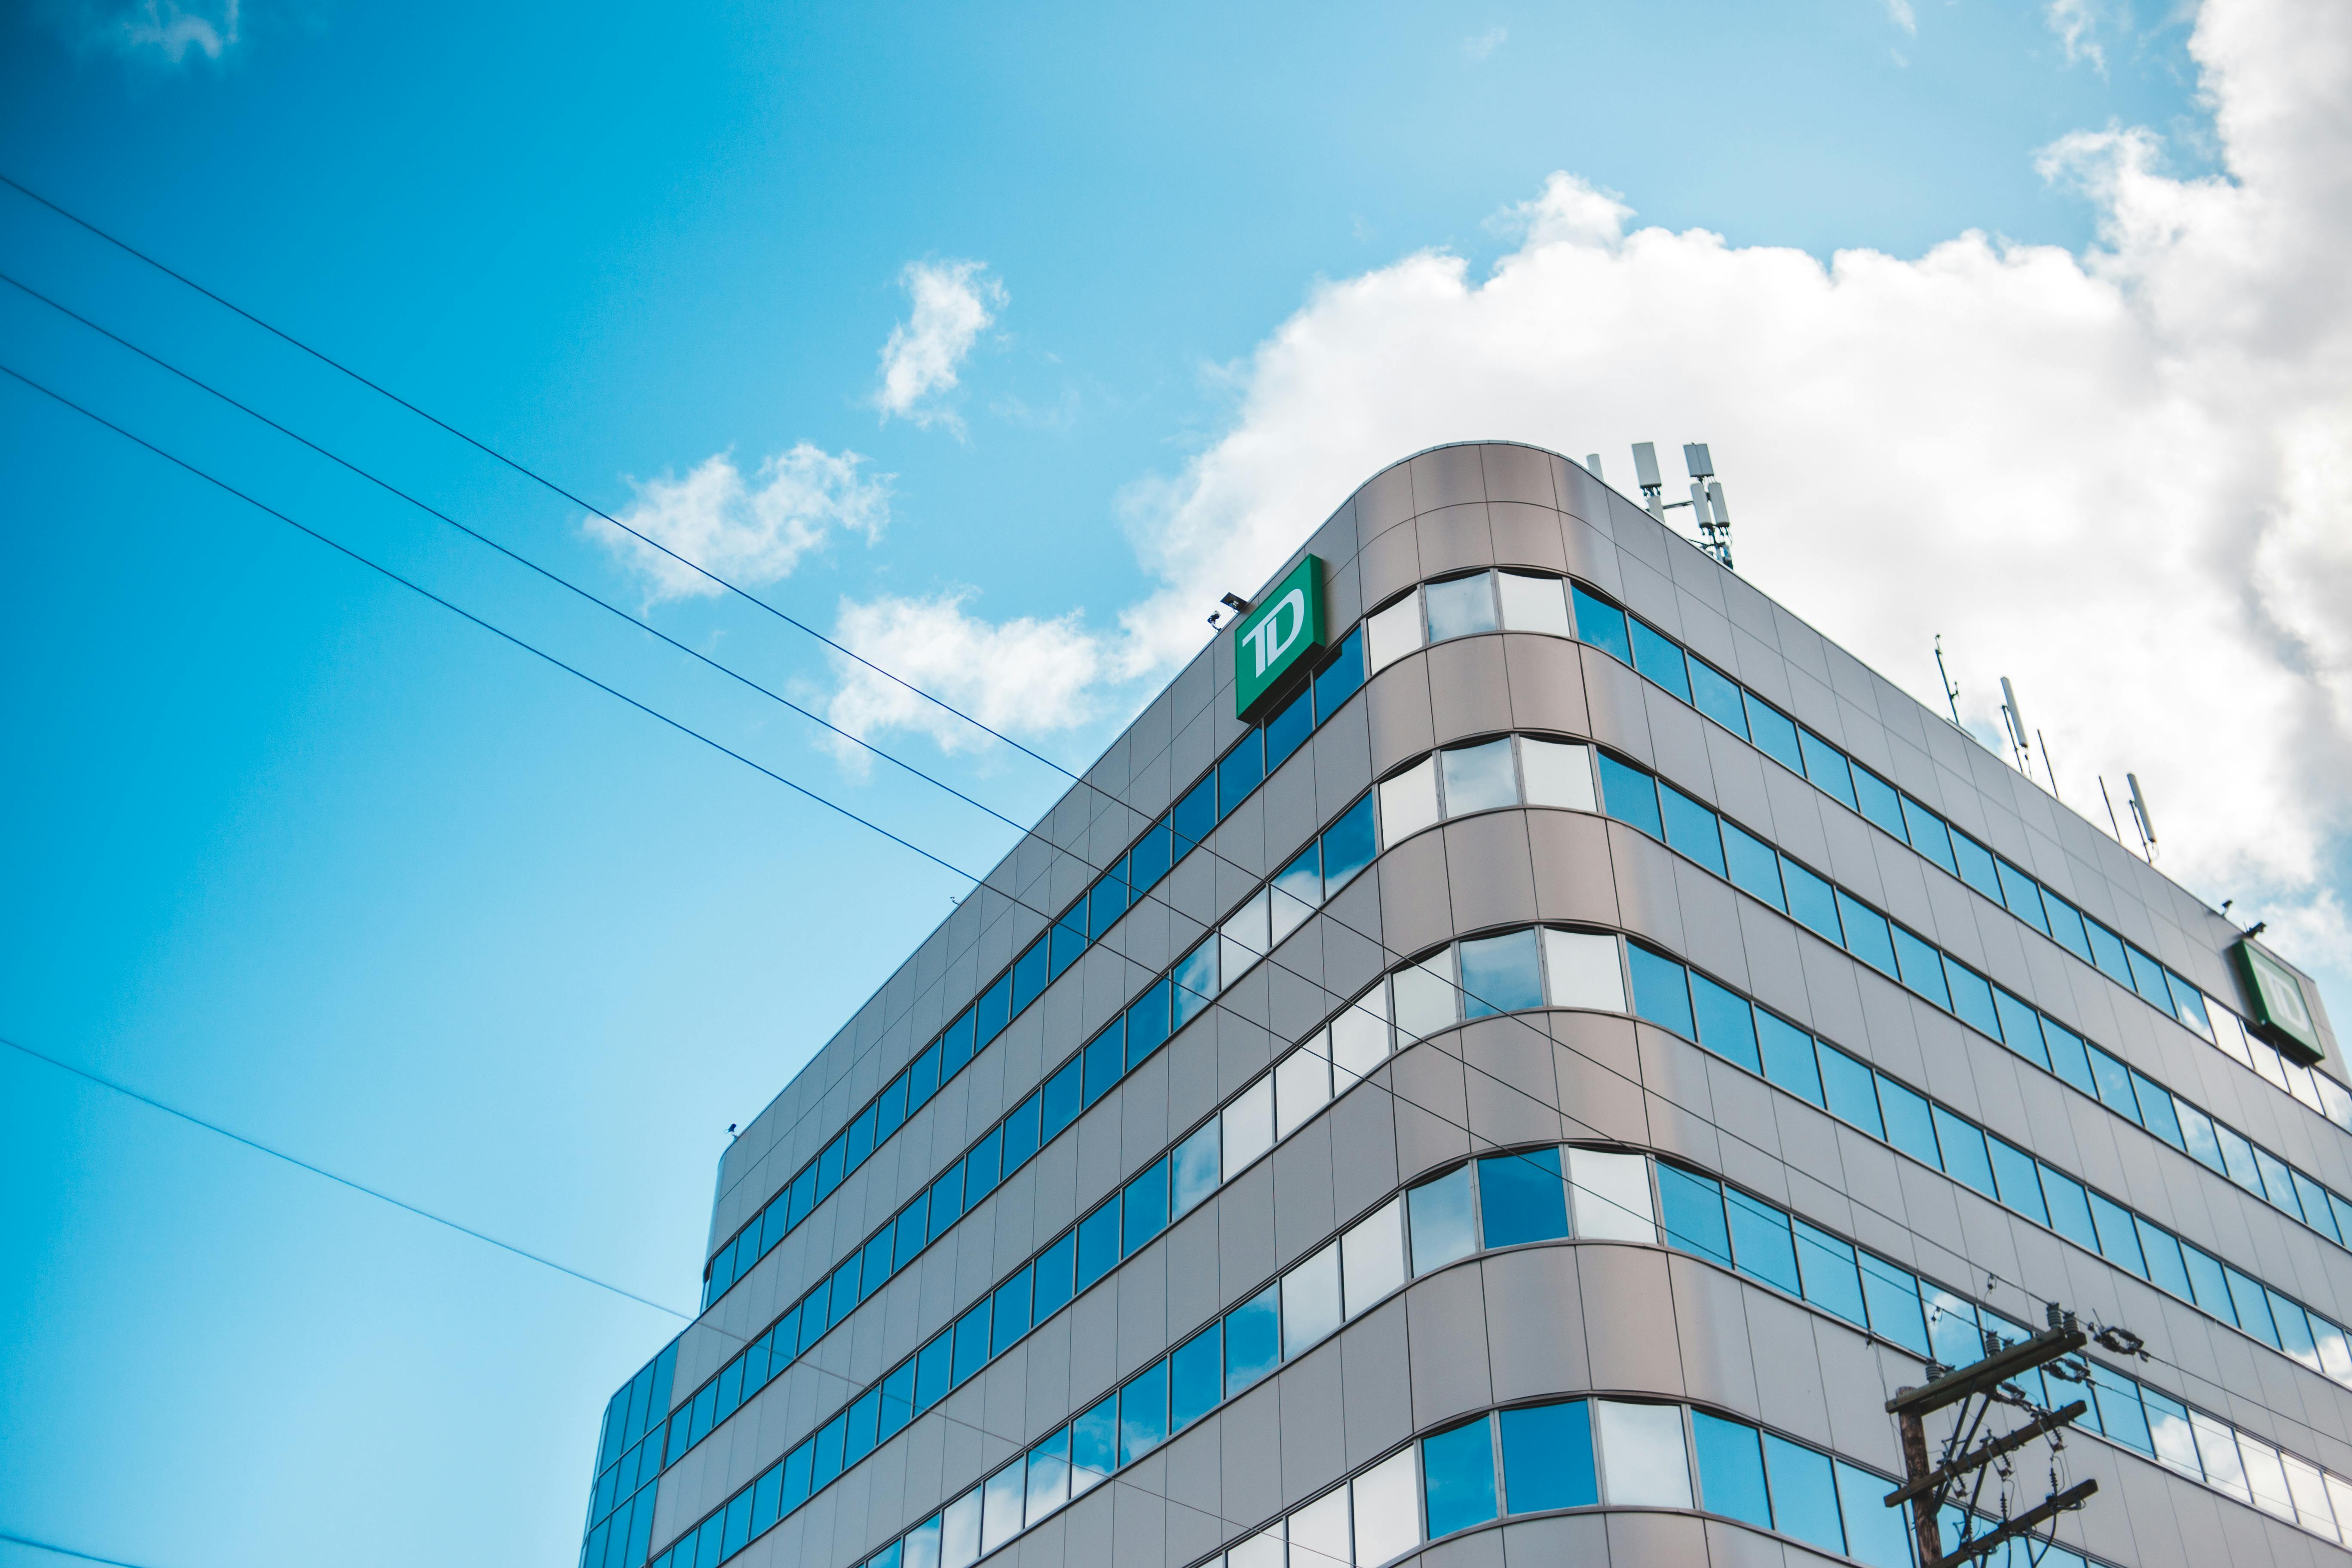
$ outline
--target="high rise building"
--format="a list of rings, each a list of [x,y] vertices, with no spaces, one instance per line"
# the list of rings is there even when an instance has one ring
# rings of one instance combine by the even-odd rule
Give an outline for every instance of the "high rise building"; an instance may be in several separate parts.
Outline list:
[[[1888,1396],[2042,1325],[2051,1303],[2120,1331],[2088,1349],[2083,1381],[2021,1378],[2034,1403],[2087,1405],[2055,1458],[2034,1443],[1978,1506],[2022,1511],[2060,1480],[2099,1482],[2049,1562],[2160,1565],[2339,1562],[2352,1535],[2352,1094],[2315,987],[2109,835],[1567,459],[1490,443],[1424,451],[1366,482],[748,1128],[721,1161],[701,1317],[613,1396],[598,1451],[585,1568],[1284,1567],[1380,1563],[1908,1563],[1912,1542],[1884,1499],[1904,1471]]]

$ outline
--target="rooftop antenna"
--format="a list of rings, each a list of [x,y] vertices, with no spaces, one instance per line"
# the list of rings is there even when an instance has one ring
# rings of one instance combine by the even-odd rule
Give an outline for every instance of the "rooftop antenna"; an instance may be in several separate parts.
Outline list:
[[[1664,507],[1661,500],[1663,484],[1654,444],[1644,442],[1633,445],[1632,450],[1635,465],[1637,482],[1642,493],[1645,509],[1657,521],[1664,522]]]
[[[1583,465],[1591,475],[1597,479],[1603,479],[1601,457],[1597,453],[1588,454]]]
[[[2045,740],[2037,727],[2035,733],[2035,739],[2053,797],[2063,802],[2063,795],[2060,792]]]
[[[2103,774],[2099,774],[2098,779],[2102,797],[2110,819],[2112,833],[2118,842],[2122,843],[2119,822],[2114,810],[2112,799]]]
[[[2020,707],[2009,678],[2004,675],[2000,678],[2003,697],[2002,714],[2016,759],[2021,772],[2031,777],[2031,752]]]
[[[1689,499],[1671,503],[1662,502],[1663,480],[1653,443],[1640,443],[1633,448],[1645,507],[1653,517],[1663,523],[1666,510],[1685,507],[1692,509],[1699,533],[1698,547],[1728,570],[1733,565],[1728,513],[1720,482],[1716,481],[1707,443],[1686,443],[1683,448],[1685,466],[1690,477]]]
[[[1963,728],[1957,709],[1957,698],[1959,689],[1949,679],[1941,648],[1939,632],[1935,638],[1935,658],[1939,670],[1939,679],[1950,710],[1952,721],[1956,728]]]
[[[2135,773],[2127,772],[2128,804],[2136,823],[2136,827],[2142,838],[2145,852],[2151,862],[2155,857],[2157,837],[2143,793]]]

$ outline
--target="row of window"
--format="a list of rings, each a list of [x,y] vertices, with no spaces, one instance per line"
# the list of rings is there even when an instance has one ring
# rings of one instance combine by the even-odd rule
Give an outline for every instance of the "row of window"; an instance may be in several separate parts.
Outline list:
[[[1352,632],[1309,682],[1262,727],[1252,729],[1158,820],[898,1075],[714,1255],[706,1268],[705,1306],[717,1300],[960,1068],[995,1037],[1231,812],[1363,684],[1361,638]]]
[[[2038,931],[2342,1128],[2352,1131],[2352,1093],[2326,1076],[2282,1059],[2271,1046],[2248,1034],[2234,1013],[1927,806],[1645,623],[1579,584],[1569,582],[1564,604],[1554,579],[1501,571],[1428,584],[1367,619],[1369,660],[1372,672],[1425,643],[1501,629],[1574,636],[1638,671],[1653,684],[1704,714]]]
[[[1208,1001],[1199,987],[1216,956],[1213,948],[1207,963],[1196,956],[1154,985],[972,1145],[970,1150],[790,1307],[744,1351],[706,1381],[667,1427],[667,1450],[657,1432],[637,1451],[626,1450],[598,1481],[591,1523],[602,1519],[635,1488],[680,1458],[914,1258],[1170,1037]],[[1291,910],[1317,908],[1370,864],[1373,854],[1372,804],[1368,795],[1349,808],[1228,921],[1225,930],[1255,932],[1256,952],[1288,932]],[[1078,1266],[1085,1283],[1093,1279],[1084,1257]]]
[[[2083,1037],[1662,779],[1596,749],[1601,808],[1838,945],[1947,1013],[2180,1150],[2265,1203],[2338,1245],[2352,1247],[2352,1205],[2309,1175]],[[1437,754],[1450,779],[1452,752]],[[1483,752],[1503,743],[1496,742],[1466,750]]]
[[[1990,1352],[1993,1339],[2012,1343],[2027,1336],[2023,1327],[1948,1291],[1941,1290],[1751,1194],[1662,1160],[1656,1163],[1659,1212],[1665,1242],[1800,1298],[1947,1366],[1966,1364]],[[2352,1482],[2091,1359],[2029,1371],[2014,1379],[2035,1403],[2053,1409],[2081,1397],[2087,1407],[2080,1424],[2176,1471],[2335,1542],[2352,1532]]]
[[[1908,1087],[1664,955],[1629,942],[1627,948],[1633,1012],[1824,1110],[1872,1136],[2341,1384],[2352,1387],[2352,1342],[2342,1327]]]

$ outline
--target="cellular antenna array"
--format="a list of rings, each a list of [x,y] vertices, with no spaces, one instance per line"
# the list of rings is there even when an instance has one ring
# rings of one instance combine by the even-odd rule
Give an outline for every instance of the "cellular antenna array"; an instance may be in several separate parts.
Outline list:
[[[1663,501],[1664,484],[1654,443],[1643,442],[1633,446],[1637,479],[1646,509],[1654,518],[1664,523],[1665,511],[1688,506],[1698,526],[1700,548],[1727,569],[1733,568],[1730,521],[1722,485],[1716,479],[1707,443],[1686,443],[1682,449],[1689,481],[1688,500],[1667,503]],[[1598,475],[1597,458],[1587,464]]]

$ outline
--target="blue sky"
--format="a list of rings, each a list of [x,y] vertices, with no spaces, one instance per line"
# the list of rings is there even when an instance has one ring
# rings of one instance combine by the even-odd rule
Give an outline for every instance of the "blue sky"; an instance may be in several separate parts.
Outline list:
[[[1555,170],[1617,194],[1644,226],[1713,232],[1734,258],[1866,248],[1909,266],[1966,232],[2085,254],[2128,199],[2036,164],[2067,133],[2142,126],[2162,140],[2162,177],[2194,183],[2221,155],[2188,24],[2092,6],[1808,0],[1784,6],[1013,8],[362,6],[248,0],[236,11],[58,2],[0,18],[0,168],[612,510],[726,452],[745,475],[801,442],[845,462],[888,520],[872,539],[835,525],[762,592],[819,626],[891,601],[1091,638],[1104,674],[1055,711],[1018,713],[1041,748],[1082,762],[1163,671],[1121,615],[1194,590],[1177,540],[1239,431],[1280,427],[1277,332],[1344,327],[1350,284],[1534,263]],[[938,920],[961,885],[10,383],[0,386],[9,563],[0,1034],[658,1300],[692,1302],[717,1152]],[[571,1562],[603,1400],[675,1327],[659,1314],[357,1195],[18,1057],[0,1055],[0,1528],[149,1565]],[[1011,839],[1003,825],[824,749],[810,728],[0,288],[1,360],[635,695],[978,871]],[[582,528],[583,515],[2,190],[0,266],[731,665],[825,708],[840,681],[806,639],[727,600],[671,600]],[[893,417],[876,403],[884,343],[910,313],[907,268],[961,263],[989,315],[941,384]],[[1051,773],[996,749],[959,749],[881,714],[875,736],[1024,821],[1056,794]],[[2320,792],[2301,861],[2212,860],[2321,913],[2344,883],[2341,798]],[[1348,451],[1297,506],[1221,562],[1278,555],[1381,459]],[[1574,420],[1516,430],[1577,452],[1710,432],[1617,427],[1597,374]],[[1826,475],[1861,433],[1830,426],[1803,465]],[[2052,671],[2053,720],[2099,705]],[[2176,796],[2220,822],[2203,775],[2182,774]]]

